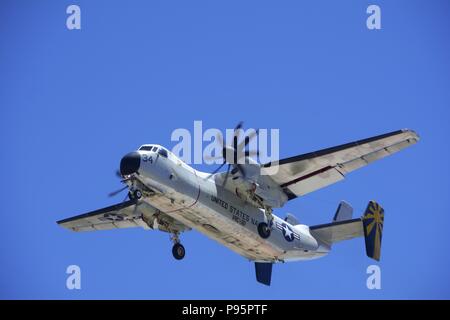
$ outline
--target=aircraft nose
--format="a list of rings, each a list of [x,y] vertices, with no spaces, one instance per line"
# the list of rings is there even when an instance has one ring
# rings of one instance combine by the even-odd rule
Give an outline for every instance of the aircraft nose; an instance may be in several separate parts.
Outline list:
[[[137,152],[131,152],[127,154],[121,159],[120,166],[120,173],[123,175],[129,175],[138,171],[140,166],[140,154]]]

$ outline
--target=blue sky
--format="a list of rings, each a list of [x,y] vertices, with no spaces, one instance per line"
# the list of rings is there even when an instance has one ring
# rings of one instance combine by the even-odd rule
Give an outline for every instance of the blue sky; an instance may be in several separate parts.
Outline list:
[[[449,1],[191,1],[1,1],[0,10],[0,162],[2,169],[2,223],[0,227],[0,298],[89,299],[97,298],[180,299],[259,299],[335,299],[450,298],[449,271],[449,168],[450,42]],[[134,229],[88,233],[71,233],[55,225],[56,220],[119,202],[123,197],[107,198],[107,194],[121,186],[114,174],[123,155],[144,143],[159,143],[171,148],[170,133],[177,128],[192,129],[194,120],[202,120],[205,128],[227,129],[242,119],[249,128],[280,128],[281,157],[291,156],[407,127],[416,130],[422,138],[419,144],[348,175],[346,180],[291,202],[276,214],[294,213],[304,224],[328,223],[342,198],[354,205],[357,216],[372,198],[384,205],[386,216],[381,263],[382,289],[373,291],[366,289],[366,267],[374,263],[365,256],[363,238],[336,245],[330,256],[314,261],[275,265],[271,288],[256,283],[253,264],[195,231],[181,237],[188,253],[184,261],[173,260],[168,234]],[[68,291],[65,286],[67,265],[78,264],[82,272],[82,290]],[[67,5],[78,4],[82,12],[82,30],[68,31],[65,25]],[[367,5],[378,4],[382,12],[382,30],[369,31],[365,25]],[[213,171],[214,166],[197,165],[197,169]]]

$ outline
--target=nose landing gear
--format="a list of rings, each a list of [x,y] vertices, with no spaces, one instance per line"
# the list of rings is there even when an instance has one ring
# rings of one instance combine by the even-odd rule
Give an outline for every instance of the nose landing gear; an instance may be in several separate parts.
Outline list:
[[[128,194],[128,195],[131,201],[132,200],[138,200],[142,198],[142,192],[138,189],[137,189],[132,192],[130,191]]]

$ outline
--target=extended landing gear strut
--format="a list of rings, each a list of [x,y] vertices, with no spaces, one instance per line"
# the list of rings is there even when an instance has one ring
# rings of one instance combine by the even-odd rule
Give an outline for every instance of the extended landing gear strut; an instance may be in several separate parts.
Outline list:
[[[265,215],[267,223],[265,222],[263,222],[259,223],[257,228],[258,230],[258,232],[261,238],[266,239],[270,236],[273,223],[273,221],[272,208],[268,207],[266,207],[265,210]]]
[[[175,259],[180,260],[184,258],[185,254],[185,249],[183,245],[180,242],[178,233],[174,233],[171,239],[174,244],[172,249],[172,253]]]

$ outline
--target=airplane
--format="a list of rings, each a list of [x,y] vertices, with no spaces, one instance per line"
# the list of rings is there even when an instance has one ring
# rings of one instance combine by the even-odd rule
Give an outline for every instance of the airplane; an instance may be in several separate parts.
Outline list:
[[[412,130],[404,129],[341,145],[259,165],[251,156],[259,153],[248,150],[249,141],[258,135],[257,131],[240,139],[242,122],[235,127],[232,145],[225,145],[219,135],[215,138],[221,145],[221,164],[212,174],[196,170],[181,160],[169,150],[159,144],[144,144],[136,150],[125,155],[121,160],[118,175],[125,186],[111,195],[128,189],[128,195],[124,202],[84,214],[58,221],[59,225],[75,232],[105,230],[120,228],[141,227],[147,230],[158,230],[169,233],[173,243],[172,252],[175,259],[180,260],[185,257],[185,249],[180,240],[181,233],[194,229],[225,246],[254,263],[257,281],[267,286],[271,285],[273,263],[308,260],[328,255],[334,243],[364,236],[367,257],[380,261],[384,210],[376,201],[370,201],[362,217],[353,218],[353,208],[344,201],[340,203],[331,222],[312,226],[302,225],[294,215],[288,214],[284,219],[273,214],[273,209],[283,207],[287,202],[344,179],[347,174],[372,162],[401,150],[419,141],[419,136]],[[218,172],[227,164],[227,171]]]

